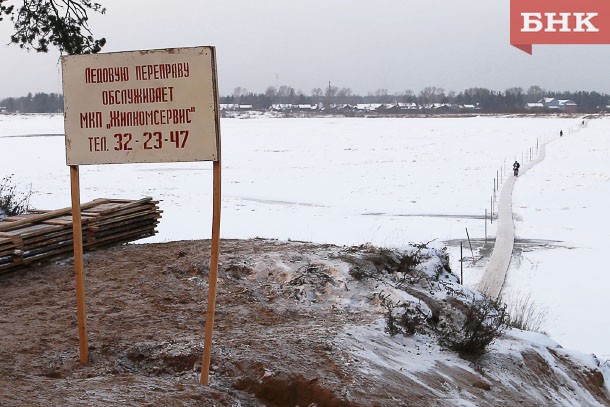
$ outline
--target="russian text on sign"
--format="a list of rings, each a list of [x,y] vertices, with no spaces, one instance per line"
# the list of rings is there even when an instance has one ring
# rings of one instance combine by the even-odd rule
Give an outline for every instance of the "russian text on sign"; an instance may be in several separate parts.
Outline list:
[[[143,162],[203,161],[215,160],[217,156],[218,123],[219,119],[213,50],[209,46],[166,50],[140,51],[63,57],[66,134],[66,156],[68,165]]]

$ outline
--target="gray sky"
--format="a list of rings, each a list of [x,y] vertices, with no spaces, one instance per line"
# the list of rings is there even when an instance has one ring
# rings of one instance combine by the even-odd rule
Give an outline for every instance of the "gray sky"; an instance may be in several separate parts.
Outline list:
[[[334,86],[351,88],[355,92],[363,94],[385,87],[391,93],[412,90],[418,93],[425,85],[458,91],[471,87],[484,87],[495,90],[503,90],[510,87],[538,85],[549,90],[596,90],[610,93],[610,45],[534,45],[534,55],[530,56],[509,45],[509,1],[467,0],[456,2],[445,0],[291,0],[174,0],[170,2],[154,0],[98,0],[109,9],[104,16],[91,16],[90,25],[96,37],[105,36],[108,41],[104,52],[204,45],[217,46],[220,92],[229,95],[237,85],[261,93],[269,85],[288,85],[309,94],[314,87],[327,87],[329,80]],[[43,55],[21,50],[16,46],[1,45],[0,50],[0,98],[38,92],[61,92],[61,76],[58,51]],[[12,26],[5,20],[0,25],[2,44],[8,43]]]

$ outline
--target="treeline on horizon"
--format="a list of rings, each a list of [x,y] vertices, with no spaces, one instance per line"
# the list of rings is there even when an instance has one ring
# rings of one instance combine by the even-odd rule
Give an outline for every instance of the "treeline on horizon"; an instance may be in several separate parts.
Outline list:
[[[484,88],[470,88],[458,93],[431,86],[426,87],[418,93],[409,90],[399,93],[390,94],[386,89],[380,89],[365,96],[354,93],[350,88],[342,88],[331,86],[324,88],[314,88],[309,95],[286,85],[277,87],[269,86],[264,93],[249,92],[246,88],[236,87],[232,94],[220,97],[220,103],[229,104],[252,105],[253,109],[265,110],[275,104],[290,104],[294,105],[311,104],[321,105],[325,107],[374,103],[414,103],[420,106],[428,106],[433,104],[476,105],[481,112],[496,113],[513,113],[526,112],[526,104],[537,102],[546,97],[574,101],[578,106],[578,112],[591,113],[605,110],[610,101],[610,95],[593,91],[548,91],[538,86],[532,86],[526,90],[519,87],[510,88],[503,91],[496,91]]]
[[[53,93],[49,94],[45,93],[35,93],[37,94],[28,93],[28,96],[18,97],[11,97],[1,100],[0,101],[0,112],[13,113],[62,113],[64,106],[63,95]]]
[[[392,94],[385,89],[379,89],[375,92],[362,95],[355,93],[349,88],[342,88],[331,86],[324,88],[314,88],[309,95],[286,85],[277,87],[270,86],[262,93],[256,93],[240,87],[235,88],[231,95],[220,96],[220,103],[229,104],[252,105],[252,109],[265,110],[276,104],[285,104],[300,105],[309,104],[327,107],[345,105],[352,105],[372,103],[414,103],[420,106],[428,106],[432,104],[476,105],[481,112],[494,113],[515,113],[526,112],[526,103],[533,103],[547,97],[574,101],[578,106],[578,112],[591,113],[605,110],[610,101],[610,95],[593,91],[548,91],[538,86],[532,86],[525,91],[518,87],[510,88],[503,91],[496,91],[483,88],[470,88],[458,93],[431,86],[423,88],[418,94],[410,90]],[[0,101],[0,112],[11,113],[63,113],[63,95],[54,93],[30,93],[26,96],[6,98]]]

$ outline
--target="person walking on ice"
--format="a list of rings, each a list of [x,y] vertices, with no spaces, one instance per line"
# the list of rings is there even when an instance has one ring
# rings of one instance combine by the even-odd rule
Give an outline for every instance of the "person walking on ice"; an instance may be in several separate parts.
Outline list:
[[[519,172],[520,164],[519,165],[518,161],[515,161],[513,165],[513,172],[515,177],[517,177]]]
[[[563,131],[561,129],[559,135],[560,133],[560,137],[564,136],[563,135]]]

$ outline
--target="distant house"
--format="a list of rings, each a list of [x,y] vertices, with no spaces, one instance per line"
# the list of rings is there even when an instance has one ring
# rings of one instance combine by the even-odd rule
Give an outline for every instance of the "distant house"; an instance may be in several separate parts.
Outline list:
[[[397,103],[397,106],[402,110],[418,110],[419,108],[419,107],[416,103],[412,102],[408,103]]]
[[[527,103],[525,107],[526,110],[531,111],[542,111],[545,109],[545,105],[543,103],[539,102],[534,102],[536,103]]]
[[[438,113],[446,113],[460,109],[458,105],[456,105],[448,103],[431,103],[433,104],[424,105],[425,109],[432,110]]]
[[[240,107],[239,106],[238,104],[220,104],[220,110],[223,111],[227,110],[228,111],[236,110]]]
[[[273,111],[280,112],[293,112],[298,111],[303,112],[319,110],[320,106],[313,104],[292,104],[286,103],[288,104],[272,104],[269,109]]]
[[[293,105],[291,104],[272,104],[270,108],[271,110],[275,111],[279,111],[283,112],[290,111],[293,109]]]
[[[557,99],[553,98],[548,98],[548,97],[540,100],[537,102],[543,104],[543,106],[547,108],[551,107],[555,106],[554,107],[558,106],[558,102]]]
[[[398,103],[386,103],[388,104],[384,104],[377,109],[379,111],[388,114],[397,114],[401,112],[401,109]]]
[[[551,111],[556,111],[568,113],[576,113],[578,109],[578,105],[574,101],[565,99],[547,98],[543,98],[537,103],[540,103],[547,109]]]
[[[478,102],[474,104],[468,104],[458,105],[457,107],[460,112],[465,113],[469,113],[481,111],[481,107],[479,103]]]
[[[317,109],[317,105],[313,104],[297,104],[299,105],[294,105],[294,109],[295,108],[299,110],[306,111],[316,110]]]
[[[2,106],[0,106],[0,114],[3,114],[7,112],[7,108]]]
[[[249,104],[220,104],[220,110],[223,111],[229,111],[248,110],[253,110],[253,105]]]
[[[356,109],[360,111],[374,111],[382,107],[383,105],[379,103],[369,103],[367,104],[358,104],[356,105]]]
[[[576,113],[578,110],[578,106],[574,101],[570,100],[559,100],[561,110],[567,113]]]

